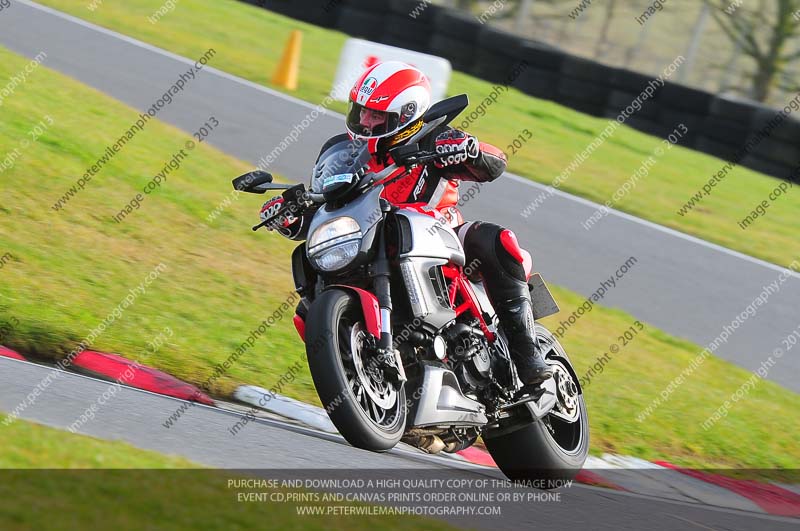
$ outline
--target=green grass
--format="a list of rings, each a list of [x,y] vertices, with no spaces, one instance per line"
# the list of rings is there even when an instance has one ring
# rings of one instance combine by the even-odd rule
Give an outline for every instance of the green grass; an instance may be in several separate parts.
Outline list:
[[[162,5],[162,0],[135,0],[104,4],[92,13],[83,4],[64,0],[42,0],[43,3],[190,58],[199,57],[211,46],[218,52],[211,65],[268,87],[291,29],[303,29],[304,40],[297,97],[316,103],[321,102],[330,90],[345,35],[290,19],[234,0],[199,0],[181,5],[154,25],[145,19]],[[740,166],[687,216],[678,216],[675,212],[725,164],[719,159],[677,146],[667,153],[615,208],[786,267],[800,255],[800,219],[796,214],[800,208],[800,193],[791,192],[773,204],[768,213],[743,232],[737,225],[780,181]],[[607,120],[590,117],[548,101],[536,99],[514,90],[500,96],[499,102],[469,128],[472,133],[510,153],[509,143],[527,127],[535,136],[510,160],[510,170],[536,181],[549,185],[606,126]],[[627,127],[622,127],[563,184],[563,190],[604,204],[656,148],[660,140]],[[450,94],[466,92],[475,106],[491,92],[491,84],[455,71],[450,84]],[[345,106],[338,103],[332,107],[340,112]],[[538,192],[531,191],[531,201]],[[537,223],[534,215],[528,221]]]
[[[237,500],[237,493],[259,492],[267,489],[228,488],[228,480],[240,477],[227,472],[205,469],[184,459],[143,450],[121,442],[110,442],[64,432],[32,423],[18,421],[0,429],[0,443],[4,449],[0,456],[0,521],[5,529],[45,529],[68,530],[93,528],[114,529],[281,529],[316,530],[339,529],[451,529],[443,522],[415,517],[339,516],[335,518],[315,516],[298,517],[294,503],[242,502]]]
[[[51,198],[62,194],[86,168],[137,116],[137,111],[43,66],[31,75],[24,88],[5,100],[0,128],[0,154],[14,149],[43,115],[50,115],[54,122],[0,178],[1,210],[0,251],[14,256],[0,271],[0,322],[13,324],[3,342],[25,353],[48,357],[61,356],[96,327],[159,262],[167,269],[91,346],[101,350],[118,352],[192,382],[204,382],[253,329],[291,295],[290,253],[294,244],[278,236],[249,230],[263,197],[244,194],[210,227],[204,226],[205,216],[229,195],[231,177],[247,169],[246,165],[202,143],[159,191],[148,197],[140,209],[118,225],[111,218],[188,138],[185,133],[154,120],[61,212],[51,210]],[[587,391],[592,431],[592,452],[613,451],[645,457],[665,457],[689,465],[764,467],[794,467],[800,457],[798,424],[782,422],[800,408],[798,395],[763,381],[725,420],[707,433],[699,426],[750,374],[718,359],[711,360],[643,425],[634,418],[699,351],[699,347],[648,327],[593,381]],[[214,394],[226,395],[241,382],[271,388],[302,355],[302,345],[291,325],[291,309],[213,387]],[[581,374],[635,319],[622,312],[598,307],[579,321],[565,336],[564,344]],[[295,398],[319,403],[306,368],[280,392]],[[0,78],[20,69],[26,60],[0,47]],[[582,302],[577,294],[555,287],[556,296],[567,315]],[[174,334],[155,354],[147,346],[166,326]],[[545,323],[557,324],[558,315]]]
[[[20,420],[16,420],[0,428],[0,443],[4,449],[0,456],[0,469],[94,469],[98,468],[113,469],[177,469],[198,468],[199,466],[181,457],[165,455],[140,449],[121,441],[106,441],[87,436],[74,434],[41,425]],[[0,414],[0,423],[6,416]]]

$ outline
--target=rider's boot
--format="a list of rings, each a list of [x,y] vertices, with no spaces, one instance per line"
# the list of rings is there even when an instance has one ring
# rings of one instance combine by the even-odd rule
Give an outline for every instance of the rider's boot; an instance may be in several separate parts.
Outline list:
[[[506,298],[502,302],[498,301],[497,313],[509,343],[509,349],[520,379],[526,385],[537,385],[553,376],[553,370],[544,360],[541,354],[536,347],[536,335],[530,293],[526,282],[522,286],[518,286],[516,297]],[[503,292],[508,293],[508,287]]]

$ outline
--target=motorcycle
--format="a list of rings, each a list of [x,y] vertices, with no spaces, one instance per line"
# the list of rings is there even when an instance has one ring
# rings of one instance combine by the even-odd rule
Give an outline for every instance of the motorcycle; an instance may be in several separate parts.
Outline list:
[[[406,144],[389,150],[394,163],[375,173],[368,170],[370,155],[363,142],[345,140],[330,147],[318,157],[309,186],[276,184],[268,172],[257,170],[233,179],[234,189],[255,193],[282,189],[283,207],[253,230],[307,213],[311,216],[307,239],[292,252],[293,278],[304,307],[293,320],[305,344],[310,372],[321,401],[338,431],[352,446],[377,452],[389,450],[402,441],[430,453],[459,452],[481,439],[505,476],[520,480],[570,479],[583,467],[588,451],[589,434],[587,412],[577,375],[563,346],[538,320],[560,310],[539,273],[529,276],[538,349],[554,370],[554,376],[532,390],[519,381],[505,335],[473,263],[468,265],[460,239],[440,214],[416,204],[394,205],[380,196],[384,187],[412,169],[441,155],[419,149],[418,141],[462,112],[469,102],[465,94],[437,102],[423,116],[423,126]]]

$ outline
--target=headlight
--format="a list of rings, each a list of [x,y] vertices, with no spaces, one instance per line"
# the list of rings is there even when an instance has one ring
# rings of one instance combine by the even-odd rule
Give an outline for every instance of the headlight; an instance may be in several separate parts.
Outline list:
[[[312,261],[321,271],[334,271],[343,268],[355,258],[359,251],[361,240],[351,240],[341,244],[334,245],[310,257]]]
[[[320,246],[325,248],[329,244],[333,244],[335,240],[346,237],[361,237],[360,228],[356,220],[347,216],[343,216],[329,220],[318,227],[311,235],[308,241],[309,250],[313,252],[314,248]]]
[[[342,216],[326,222],[313,231],[308,240],[308,255],[312,262],[320,269],[324,271],[332,271],[343,268],[357,256],[360,247],[362,235],[360,228],[356,220],[350,217]]]

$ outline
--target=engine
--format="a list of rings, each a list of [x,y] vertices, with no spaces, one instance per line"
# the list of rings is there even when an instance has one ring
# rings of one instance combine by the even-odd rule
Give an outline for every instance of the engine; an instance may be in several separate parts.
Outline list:
[[[490,354],[490,345],[480,329],[461,323],[456,323],[446,330],[445,335],[451,368],[458,378],[463,387],[462,391],[478,396],[482,390],[491,384],[492,378],[492,360]]]

